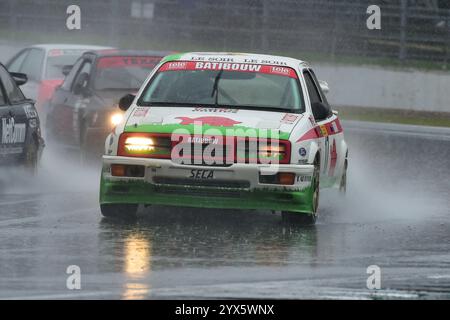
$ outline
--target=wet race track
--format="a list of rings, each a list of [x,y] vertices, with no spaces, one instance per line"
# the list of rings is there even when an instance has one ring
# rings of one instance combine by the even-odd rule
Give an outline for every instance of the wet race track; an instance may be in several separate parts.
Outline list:
[[[99,167],[82,168],[76,161],[69,161],[53,150],[45,149],[40,174],[31,180],[19,172],[3,171],[0,178],[0,298],[78,298],[82,299],[105,298],[357,298],[450,298],[450,134],[448,129],[420,130],[409,127],[346,122],[344,126],[350,152],[348,192],[345,201],[334,191],[321,192],[320,217],[315,227],[302,227],[281,222],[281,216],[267,212],[221,211],[155,207],[141,209],[139,221],[131,223],[102,219],[98,204]],[[367,268],[370,264],[381,267],[381,290],[367,290]],[[81,268],[81,290],[67,290],[67,267],[75,264]]]

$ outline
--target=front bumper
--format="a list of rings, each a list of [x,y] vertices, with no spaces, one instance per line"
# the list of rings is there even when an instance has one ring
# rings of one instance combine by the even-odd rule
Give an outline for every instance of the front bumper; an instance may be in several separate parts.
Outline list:
[[[213,208],[246,209],[259,209],[312,213],[312,178],[314,169],[314,165],[279,165],[270,167],[266,165],[248,164],[234,164],[228,167],[214,167],[194,165],[180,165],[166,159],[151,159],[109,156],[103,156],[103,165],[100,192],[100,204],[126,203]],[[116,177],[111,175],[111,164],[140,165],[145,167],[145,177]],[[276,172],[290,172],[296,174],[295,185],[280,185],[260,183],[260,174],[272,174]],[[193,179],[191,170],[214,170],[214,179],[209,180]]]

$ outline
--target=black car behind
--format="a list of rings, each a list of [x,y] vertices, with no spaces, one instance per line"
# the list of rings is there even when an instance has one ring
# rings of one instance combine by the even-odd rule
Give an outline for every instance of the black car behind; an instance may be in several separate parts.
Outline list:
[[[10,74],[2,64],[0,64],[0,130],[1,134],[0,147],[0,164],[2,167],[24,165],[35,173],[44,145],[44,141],[41,136],[40,123],[38,115],[34,105],[34,101],[26,98],[18,86],[27,82],[27,78],[25,74],[15,73]]]
[[[62,85],[57,88],[50,103],[46,124],[46,136],[49,142],[67,147],[79,149],[82,155],[96,156],[102,153],[106,136],[122,117],[122,111],[117,107],[119,99],[125,94],[137,92],[144,81],[153,69],[168,52],[115,50],[102,50],[84,53],[76,62],[66,77]]]

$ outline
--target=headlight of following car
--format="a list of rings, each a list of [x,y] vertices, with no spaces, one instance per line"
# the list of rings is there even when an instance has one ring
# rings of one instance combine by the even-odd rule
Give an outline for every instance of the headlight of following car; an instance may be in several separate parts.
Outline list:
[[[113,126],[117,126],[118,125],[122,122],[123,118],[123,114],[121,113],[113,113],[110,117],[110,121]]]

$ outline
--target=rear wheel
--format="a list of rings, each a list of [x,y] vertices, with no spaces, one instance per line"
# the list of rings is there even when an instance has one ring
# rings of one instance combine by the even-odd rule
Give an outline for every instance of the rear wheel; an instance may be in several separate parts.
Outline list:
[[[107,218],[131,219],[135,219],[137,217],[137,213],[138,205],[136,204],[101,204],[100,207],[102,215]]]
[[[320,170],[320,160],[317,156],[314,162],[314,169],[312,185],[313,185],[312,202],[312,213],[304,213],[292,212],[282,211],[282,220],[287,222],[291,222],[302,225],[315,225],[317,218],[317,213],[319,201],[319,192]]]

